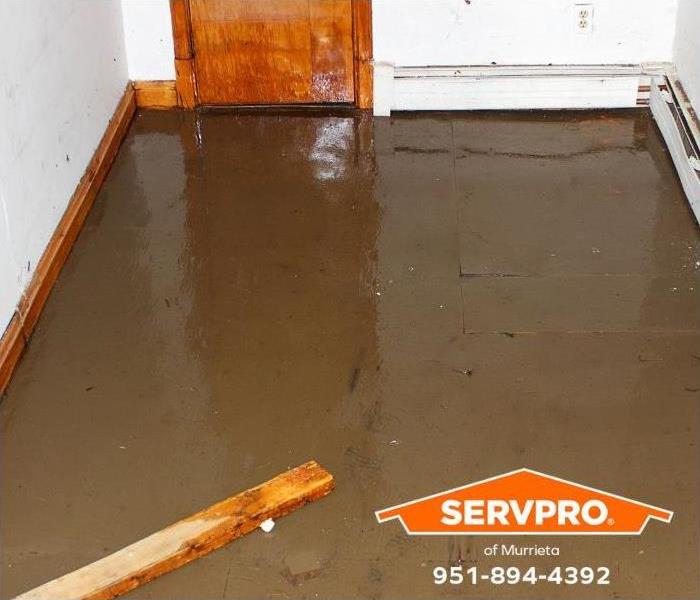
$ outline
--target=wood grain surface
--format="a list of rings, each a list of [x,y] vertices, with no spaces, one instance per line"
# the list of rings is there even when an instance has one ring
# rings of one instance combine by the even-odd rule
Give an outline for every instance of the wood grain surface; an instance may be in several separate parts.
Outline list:
[[[18,596],[15,600],[108,599],[125,593],[147,582],[209,553],[257,528],[266,519],[276,519],[330,493],[334,488],[334,477],[314,461],[309,461],[262,484],[226,499],[93,563]]]
[[[354,102],[353,12],[351,0],[220,0],[189,0],[198,97],[201,104],[244,104],[346,103]]]

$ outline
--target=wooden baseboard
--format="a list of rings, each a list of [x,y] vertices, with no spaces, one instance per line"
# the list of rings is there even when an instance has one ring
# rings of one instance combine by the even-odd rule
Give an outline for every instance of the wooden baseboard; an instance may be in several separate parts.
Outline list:
[[[173,109],[179,106],[175,80],[163,80],[161,81],[134,81],[133,85],[135,92],[137,107],[141,108],[160,109]]]
[[[86,217],[120,147],[136,110],[136,101],[133,86],[129,83],[87,168],[69,202],[66,210],[51,238],[37,266],[35,273],[26,290],[8,327],[0,340],[0,395],[4,392],[28,340],[32,333],[51,290],[76,239]]]
[[[0,397],[10,381],[13,372],[25,348],[26,343],[19,314],[15,312],[0,341]]]

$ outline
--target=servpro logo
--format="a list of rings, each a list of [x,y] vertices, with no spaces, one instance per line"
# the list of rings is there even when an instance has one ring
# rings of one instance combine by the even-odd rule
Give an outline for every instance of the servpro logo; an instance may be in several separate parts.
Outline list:
[[[379,523],[398,518],[409,535],[639,535],[651,518],[669,523],[673,515],[671,511],[524,468],[381,510],[375,513]]]

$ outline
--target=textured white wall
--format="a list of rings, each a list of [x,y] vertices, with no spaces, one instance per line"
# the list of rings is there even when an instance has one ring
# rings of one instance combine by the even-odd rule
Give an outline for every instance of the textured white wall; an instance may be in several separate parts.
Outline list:
[[[0,22],[7,24],[0,39],[0,333],[4,330],[96,147],[127,83],[120,0],[0,0]]]
[[[121,0],[124,24],[124,34],[128,60],[128,67],[129,75],[132,80],[175,80],[173,41],[169,0]]]
[[[469,4],[464,0],[373,0],[374,60],[405,66],[509,64],[514,65],[611,64],[671,61],[677,0],[593,0],[593,32],[589,35],[576,34],[573,5],[587,0],[471,0]],[[697,5],[700,0],[682,0],[687,3]]]
[[[674,61],[681,81],[696,111],[700,114],[700,0],[679,0],[678,15],[674,48]]]

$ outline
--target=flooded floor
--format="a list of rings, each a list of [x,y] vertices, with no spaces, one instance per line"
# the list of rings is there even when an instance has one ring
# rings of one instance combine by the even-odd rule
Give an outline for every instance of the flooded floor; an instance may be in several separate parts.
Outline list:
[[[102,557],[212,503],[314,457],[335,475],[335,493],[280,520],[271,535],[259,531],[131,593],[138,598],[362,597],[425,598],[443,595],[520,598],[699,598],[700,517],[700,235],[655,125],[645,110],[601,113],[422,114],[383,119],[347,115],[139,112],[52,295],[0,408],[2,429],[0,465],[1,597],[11,596]],[[611,569],[610,586],[434,586],[432,568],[461,562],[483,568],[502,563],[482,554],[487,545],[520,539],[465,537],[408,537],[396,521],[378,526],[372,511],[525,466],[675,511],[671,525],[651,521],[641,536],[526,538],[524,544],[558,545],[561,557],[512,558],[517,566],[604,565]]]

